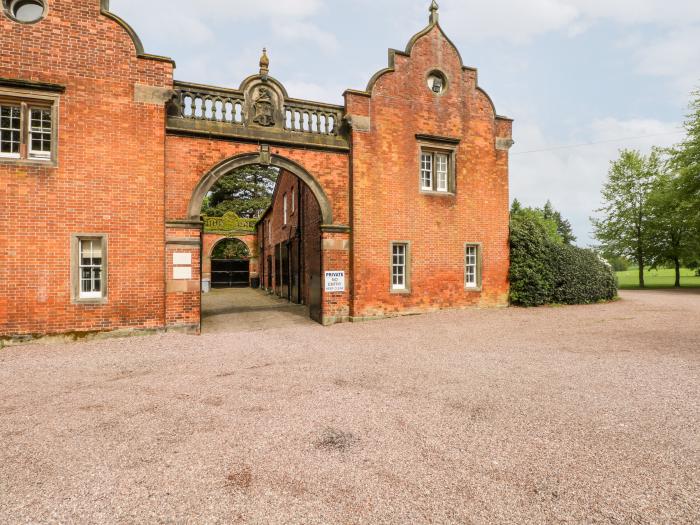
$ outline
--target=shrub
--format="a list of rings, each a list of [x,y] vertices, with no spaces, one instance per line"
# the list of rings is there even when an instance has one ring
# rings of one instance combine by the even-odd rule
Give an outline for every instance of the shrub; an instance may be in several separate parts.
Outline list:
[[[552,245],[551,259],[555,283],[551,302],[561,304],[585,304],[597,302],[603,300],[612,300],[617,294],[617,283],[613,268],[593,251],[568,245]]]
[[[595,252],[558,242],[548,234],[548,230],[536,216],[520,214],[514,214],[511,220],[511,268],[510,272],[511,300],[513,304],[524,306],[538,306],[546,304],[584,304],[613,299],[617,293],[617,285],[615,275],[611,266],[600,258]]]
[[[548,303],[552,295],[554,278],[549,260],[550,247],[553,243],[548,240],[546,228],[535,218],[517,213],[511,220],[511,235],[510,239],[511,251],[510,285],[511,289],[511,302],[523,306],[538,306]]]

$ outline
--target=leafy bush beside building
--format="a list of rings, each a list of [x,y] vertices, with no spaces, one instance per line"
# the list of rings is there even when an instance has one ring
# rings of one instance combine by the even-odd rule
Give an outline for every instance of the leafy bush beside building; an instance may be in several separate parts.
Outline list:
[[[557,231],[556,224],[541,210],[516,206],[511,215],[511,235],[510,239],[511,255],[510,281],[511,287],[511,304],[523,306],[538,306],[548,304],[586,304],[613,299],[617,294],[617,281],[612,267],[592,250],[584,249],[568,244]]]

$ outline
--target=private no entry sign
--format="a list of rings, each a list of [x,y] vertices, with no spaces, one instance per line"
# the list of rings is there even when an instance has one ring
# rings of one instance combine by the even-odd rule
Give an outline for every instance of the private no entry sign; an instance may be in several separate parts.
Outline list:
[[[329,271],[325,273],[325,291],[332,293],[340,293],[345,292],[345,272]]]

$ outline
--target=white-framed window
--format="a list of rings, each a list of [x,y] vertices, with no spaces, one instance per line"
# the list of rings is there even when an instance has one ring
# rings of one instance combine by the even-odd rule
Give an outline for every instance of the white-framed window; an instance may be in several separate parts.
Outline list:
[[[77,234],[72,236],[72,296],[75,302],[102,302],[107,297],[107,235]]]
[[[292,214],[294,214],[296,210],[296,193],[295,188],[292,188],[291,197],[291,208]]]
[[[50,108],[39,108],[29,107],[29,132],[28,145],[29,149],[28,158],[47,159],[51,159],[52,143],[52,114]]]
[[[453,154],[449,152],[424,149],[421,151],[420,170],[420,186],[422,191],[426,192],[449,193],[454,185],[453,162]]]
[[[392,291],[407,291],[408,287],[409,269],[408,265],[409,249],[408,243],[400,242],[394,242],[391,247],[392,252],[391,255],[391,287]]]
[[[284,221],[284,225],[286,226],[288,222],[288,196],[286,192],[283,196],[283,207]]]
[[[21,130],[21,106],[7,103],[0,103],[0,157],[11,158],[20,158]]]
[[[36,100],[18,98],[24,96],[24,92],[15,92],[0,88],[0,160],[55,162],[56,158],[56,141],[57,99],[49,95],[44,96],[38,95]]]
[[[437,191],[442,192],[447,192],[449,187],[448,178],[449,170],[448,172],[449,161],[449,157],[447,154],[435,153],[436,171],[436,187]]]
[[[421,189],[427,191],[432,191],[433,187],[433,155],[430,153],[421,153]]]
[[[465,288],[470,289],[475,289],[481,287],[481,247],[477,244],[465,244]]]
[[[102,248],[102,240],[98,238],[94,239],[80,239],[79,244],[80,288],[79,297],[82,299],[94,299],[102,297],[102,267],[103,263]]]

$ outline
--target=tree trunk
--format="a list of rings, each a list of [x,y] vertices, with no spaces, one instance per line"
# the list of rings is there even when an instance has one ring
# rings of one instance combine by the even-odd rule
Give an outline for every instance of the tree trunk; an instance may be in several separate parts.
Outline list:
[[[638,255],[637,260],[639,268],[639,284],[640,288],[645,288],[644,271],[644,260],[642,254]]]
[[[681,267],[680,262],[678,258],[674,258],[675,268],[675,288],[680,288],[681,284],[680,283],[680,278],[681,276],[680,271]]]

